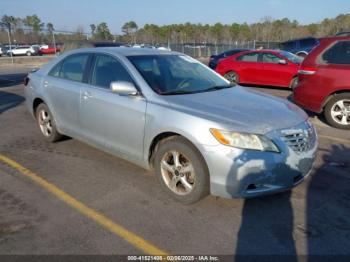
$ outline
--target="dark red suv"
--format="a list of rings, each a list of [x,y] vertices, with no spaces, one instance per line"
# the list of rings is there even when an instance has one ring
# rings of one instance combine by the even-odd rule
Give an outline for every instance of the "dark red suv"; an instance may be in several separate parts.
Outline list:
[[[318,113],[324,113],[326,119],[329,124],[335,127],[345,129],[350,129],[350,36],[344,37],[329,37],[320,39],[320,44],[314,48],[311,52],[305,59],[301,65],[298,75],[299,81],[294,90],[293,99],[298,105],[310,111]]]

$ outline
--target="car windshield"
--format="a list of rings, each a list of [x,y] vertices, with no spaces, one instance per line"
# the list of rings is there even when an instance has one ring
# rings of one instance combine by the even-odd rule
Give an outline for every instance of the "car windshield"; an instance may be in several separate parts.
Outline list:
[[[128,58],[144,78],[151,88],[157,93],[163,95],[188,94],[213,91],[231,87],[230,83],[216,74],[215,72],[196,60],[186,55],[143,55],[141,56],[129,56]]]
[[[285,57],[290,61],[294,63],[299,64],[303,61],[303,58],[299,57],[301,56],[298,56],[286,51],[283,51],[279,53],[281,54],[281,55]]]

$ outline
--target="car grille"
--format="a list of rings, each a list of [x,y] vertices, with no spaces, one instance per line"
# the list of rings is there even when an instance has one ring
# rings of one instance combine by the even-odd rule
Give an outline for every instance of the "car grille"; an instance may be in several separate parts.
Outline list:
[[[314,129],[311,125],[309,128],[305,130],[301,129],[295,130],[286,130],[282,131],[282,137],[286,144],[297,153],[300,153],[305,152],[309,150],[314,146],[316,139],[316,134]]]

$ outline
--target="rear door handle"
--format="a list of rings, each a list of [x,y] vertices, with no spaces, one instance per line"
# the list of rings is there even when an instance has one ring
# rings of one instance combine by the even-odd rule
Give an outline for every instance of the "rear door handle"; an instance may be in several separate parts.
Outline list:
[[[92,96],[92,94],[90,92],[86,91],[84,91],[83,94],[83,98],[86,99],[93,97]]]
[[[43,83],[44,87],[48,87],[49,84],[48,81],[44,81]]]

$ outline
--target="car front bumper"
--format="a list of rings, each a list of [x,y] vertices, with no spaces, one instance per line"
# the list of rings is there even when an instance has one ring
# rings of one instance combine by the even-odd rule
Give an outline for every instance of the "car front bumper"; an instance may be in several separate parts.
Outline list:
[[[317,136],[314,128],[307,121],[299,126],[293,127],[287,130],[302,132],[307,132],[311,128],[312,132],[308,146],[301,151],[297,151],[285,142],[283,138],[283,132],[286,130],[278,130],[265,134],[281,149],[280,153],[238,149],[222,145],[212,146],[204,146],[204,150],[203,155],[208,165],[210,176],[210,189],[212,195],[228,198],[234,198],[241,197],[245,198],[254,197],[281,192],[293,188],[302,182],[311,173],[317,150]]]

